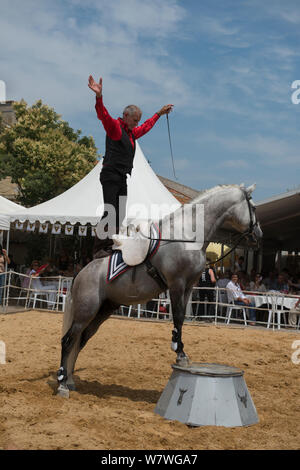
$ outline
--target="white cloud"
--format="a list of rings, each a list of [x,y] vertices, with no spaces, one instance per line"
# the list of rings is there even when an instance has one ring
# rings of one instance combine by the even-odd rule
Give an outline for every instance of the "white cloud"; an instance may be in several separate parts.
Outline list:
[[[229,24],[232,20],[225,19],[221,20],[216,17],[212,17],[204,15],[201,15],[201,29],[207,33],[213,36],[231,36],[236,35],[240,32],[240,28]]]
[[[110,22],[116,22],[125,27],[131,34],[139,34],[151,36],[165,37],[169,34],[177,33],[178,22],[185,16],[185,10],[175,1],[171,0],[162,2],[159,0],[151,0],[151,2],[142,2],[139,0],[115,0],[105,0],[95,5],[100,11],[104,13],[104,17]]]
[[[260,165],[272,167],[279,167],[283,165],[293,166],[294,169],[299,168],[300,164],[300,154],[298,142],[278,137],[255,134],[251,134],[241,137],[223,137],[214,133],[208,133],[197,137],[202,144],[205,142],[211,142],[230,152],[234,155],[241,154],[247,155],[247,160],[238,158],[234,158],[223,161],[219,166],[229,168],[247,168],[254,165]]]
[[[240,169],[247,168],[249,167],[249,163],[247,161],[240,159],[229,159],[231,160],[226,160],[223,162],[222,162],[220,166],[223,167],[227,168]]]
[[[63,2],[40,0],[38,9],[34,0],[24,2],[3,0],[4,5],[0,17],[0,41],[6,45],[0,51],[1,71],[1,79],[6,81],[8,99],[19,99],[23,97],[30,103],[41,98],[62,113],[78,113],[88,111],[93,101],[93,95],[86,85],[89,74],[94,74],[96,79],[103,75],[105,98],[111,110],[115,112],[130,102],[137,103],[143,108],[155,111],[157,107],[172,100],[176,95],[178,107],[189,99],[190,92],[183,78],[183,73],[179,73],[164,43],[165,37],[169,39],[174,35],[181,20],[184,16],[184,9],[174,0],[167,0],[162,4],[157,0],[150,2],[131,0],[125,2],[121,0],[92,2],[88,0],[84,2],[72,1]]]
[[[263,5],[263,6],[270,17],[276,17],[281,19],[287,22],[295,25],[300,24],[300,19],[299,4],[297,0],[296,2],[290,1],[285,4],[279,0],[273,0],[272,6],[266,2]]]

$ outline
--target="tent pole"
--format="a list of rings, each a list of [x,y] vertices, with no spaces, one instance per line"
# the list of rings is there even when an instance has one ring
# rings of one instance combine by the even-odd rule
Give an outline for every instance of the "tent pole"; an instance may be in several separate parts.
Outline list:
[[[4,312],[5,314],[7,311],[8,307],[9,295],[9,291],[11,283],[11,279],[12,271],[10,270],[8,274],[8,282],[6,285],[7,273],[6,271],[5,278],[5,300],[3,304]]]
[[[54,241],[53,254],[53,258],[55,258],[56,248],[56,237],[54,237]]]
[[[82,262],[82,237],[80,237],[80,259]]]
[[[9,244],[10,234],[10,230],[7,231],[6,247],[7,254],[9,257]],[[7,271],[7,261],[5,261],[5,271]]]
[[[7,308],[8,296],[9,286],[7,286],[7,281],[8,265],[7,260],[5,260],[4,275],[4,283],[2,301],[2,305],[5,313]],[[6,245],[6,249],[7,255],[9,255],[8,251],[9,245],[9,229],[7,232]],[[9,283],[10,281],[11,275],[9,272]]]
[[[50,236],[49,251],[49,258],[51,259],[52,244],[52,235],[50,232]]]
[[[233,252],[231,254],[231,271],[234,272],[235,270],[235,250],[233,250]]]
[[[221,247],[221,272],[224,273],[224,258],[223,260],[224,252],[224,245],[222,242]]]

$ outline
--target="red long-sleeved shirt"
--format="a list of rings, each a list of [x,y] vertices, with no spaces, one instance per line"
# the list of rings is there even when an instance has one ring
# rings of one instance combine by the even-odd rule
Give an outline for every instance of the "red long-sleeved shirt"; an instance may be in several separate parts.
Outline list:
[[[156,123],[160,116],[156,113],[142,124],[139,126],[135,127],[131,130],[129,130],[123,119],[120,118],[116,119],[112,118],[105,107],[104,108],[102,97],[100,98],[96,97],[96,103],[95,107],[97,114],[97,116],[102,123],[105,130],[108,136],[113,140],[120,140],[122,136],[122,127],[126,131],[130,139],[133,146],[134,146],[134,142],[133,138],[137,139],[141,137],[151,130],[155,123]]]

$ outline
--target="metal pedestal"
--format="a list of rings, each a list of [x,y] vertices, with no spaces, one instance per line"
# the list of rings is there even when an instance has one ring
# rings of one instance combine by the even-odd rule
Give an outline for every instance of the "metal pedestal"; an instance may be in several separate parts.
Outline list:
[[[259,421],[255,407],[243,377],[244,372],[237,368],[225,365],[204,363],[192,363],[185,367],[172,364],[173,372],[158,402],[154,412],[169,420],[177,420],[188,425],[195,426],[212,425],[229,427],[253,425]]]

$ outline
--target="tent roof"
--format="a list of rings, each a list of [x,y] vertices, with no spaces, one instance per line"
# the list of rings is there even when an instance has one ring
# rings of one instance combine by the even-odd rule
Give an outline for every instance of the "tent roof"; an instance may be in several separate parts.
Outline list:
[[[102,166],[100,161],[84,178],[72,187],[57,197],[28,209],[20,210],[14,213],[11,218],[11,221],[19,220],[21,222],[28,221],[32,223],[38,221],[42,223],[46,222],[63,224],[67,223],[74,224],[79,223],[83,225],[88,223],[96,225],[103,213],[103,199],[99,177]],[[174,211],[180,204],[161,182],[148,164],[138,143],[137,143],[133,169],[132,174],[128,182],[128,192],[127,215],[133,216],[138,206],[144,205],[149,212],[151,207],[159,207],[161,217]]]
[[[0,214],[10,214],[18,210],[25,210],[25,207],[17,204],[2,196],[0,196]]]
[[[257,208],[257,217],[260,223],[263,233],[264,246],[268,246],[275,249],[290,251],[300,251],[300,189],[287,192],[262,201],[256,204]]]
[[[7,199],[2,196],[0,196],[0,230],[9,230],[10,226],[10,214],[11,214],[19,210],[24,210],[25,208],[24,207],[13,202]]]

